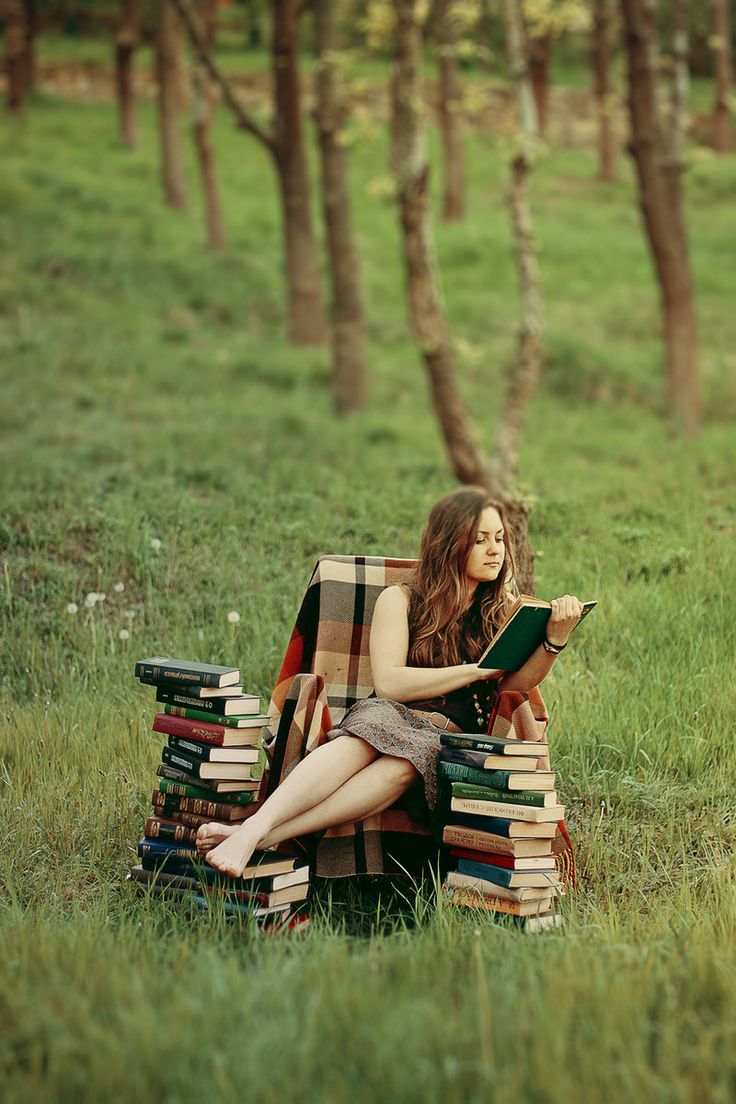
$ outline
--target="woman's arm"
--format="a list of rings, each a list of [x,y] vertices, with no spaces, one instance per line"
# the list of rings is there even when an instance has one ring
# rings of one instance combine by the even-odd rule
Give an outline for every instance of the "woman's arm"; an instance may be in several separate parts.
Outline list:
[[[465,686],[482,678],[498,678],[503,672],[481,670],[473,663],[437,668],[407,667],[406,662],[409,646],[408,599],[399,586],[392,586],[382,592],[376,602],[370,633],[370,656],[374,687],[378,696],[396,701],[407,702],[446,693]]]
[[[540,645],[521,668],[515,672],[509,672],[500,682],[498,691],[511,690],[527,691],[541,683],[555,663],[557,657],[547,651]],[[552,612],[548,621],[546,635],[549,642],[554,645],[563,646],[577,623],[583,608],[582,603],[574,596],[567,595],[552,601]]]

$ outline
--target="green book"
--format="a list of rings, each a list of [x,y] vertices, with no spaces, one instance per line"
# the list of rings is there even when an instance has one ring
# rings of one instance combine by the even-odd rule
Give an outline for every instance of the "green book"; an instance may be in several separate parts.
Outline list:
[[[526,595],[520,595],[511,607],[505,619],[478,662],[480,668],[518,671],[542,643],[545,637],[547,626],[551,611],[551,603]],[[597,604],[596,600],[583,603],[583,611],[577,624],[581,622]]]
[[[450,782],[465,783],[484,788],[490,788],[515,794],[522,792],[540,792],[546,781],[545,793],[554,788],[555,773],[550,771],[523,772],[523,774],[534,775],[540,791],[530,790],[524,790],[517,787],[513,787],[509,784],[518,779],[521,772],[480,768],[462,763],[445,761],[441,759],[439,763],[439,774]]]
[[[450,749],[469,750],[494,754],[498,754],[541,757],[548,754],[548,744],[544,742],[537,742],[530,740],[517,740],[486,735],[476,737],[468,734],[447,732],[440,732],[440,742],[443,747]]]
[[[453,782],[451,786],[451,794],[453,798],[458,798],[496,802],[502,802],[543,808],[557,804],[557,795],[555,791],[544,792],[538,791],[509,791],[459,782]]]
[[[204,799],[209,802],[215,801],[222,802],[232,805],[247,805],[257,800],[258,796],[258,790],[248,791],[216,792],[197,786],[191,783],[183,783],[159,777],[158,786],[159,791],[172,796]]]
[[[234,728],[261,728],[266,726],[269,720],[268,715],[252,715],[226,716],[191,707],[166,703],[164,707],[164,712],[169,715],[183,717],[198,721],[204,721]]]

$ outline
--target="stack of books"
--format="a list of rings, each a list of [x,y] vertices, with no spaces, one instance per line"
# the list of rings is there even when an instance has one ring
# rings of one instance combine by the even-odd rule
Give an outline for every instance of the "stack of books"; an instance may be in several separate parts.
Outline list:
[[[549,754],[547,743],[447,732],[440,735],[439,777],[441,786],[442,842],[449,847],[451,868],[443,883],[446,901],[465,907],[480,908],[496,914],[513,917],[513,922],[533,932],[559,925],[561,918],[552,908],[560,890],[560,879],[551,850],[558,820],[564,818],[565,808],[557,802],[554,772],[538,770],[538,759]]]
[[[202,908],[210,908],[215,894],[228,914],[251,914],[267,926],[303,927],[309,920],[294,907],[307,899],[310,869],[302,860],[274,851],[256,852],[241,878],[233,878],[214,869],[198,854],[195,842],[199,825],[214,821],[237,826],[259,809],[258,795],[262,765],[261,736],[269,717],[260,712],[260,697],[243,692],[239,669],[157,656],[136,662],[135,674],[143,684],[156,686],[156,699],[164,709],[154,717],[153,731],[166,737],[157,771],[158,781],[151,797],[152,810],[137,849],[139,861],[128,876],[138,887],[167,896],[190,900]]]

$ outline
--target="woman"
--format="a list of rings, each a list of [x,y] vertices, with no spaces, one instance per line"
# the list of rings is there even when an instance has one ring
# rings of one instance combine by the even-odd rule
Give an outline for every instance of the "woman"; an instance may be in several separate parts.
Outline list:
[[[436,806],[439,731],[486,732],[497,690],[527,690],[543,681],[579,618],[583,605],[569,594],[553,601],[546,639],[519,671],[481,670],[476,664],[513,598],[513,556],[502,506],[479,487],[464,486],[443,497],[431,510],[422,540],[418,564],[411,584],[388,587],[377,599],[370,632],[370,655],[375,692],[370,697],[355,704],[329,734],[329,742],[314,750],[299,763],[252,817],[236,827],[212,823],[199,827],[196,846],[214,868],[239,877],[253,852],[305,834],[373,815],[394,804],[416,781],[424,809]]]

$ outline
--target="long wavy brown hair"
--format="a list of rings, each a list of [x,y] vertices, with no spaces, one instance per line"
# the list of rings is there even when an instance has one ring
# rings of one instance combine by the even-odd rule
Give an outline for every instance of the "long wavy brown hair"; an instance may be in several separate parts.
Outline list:
[[[435,504],[430,513],[422,539],[418,563],[407,587],[410,592],[408,622],[411,642],[406,664],[412,666],[448,666],[477,661],[500,624],[507,607],[517,594],[514,582],[514,559],[511,535],[503,505],[489,495],[482,486],[465,485],[447,494]],[[502,568],[496,580],[478,583],[468,609],[470,595],[464,568],[477,536],[481,512],[488,506],[495,508],[501,517],[505,534],[505,556]]]

